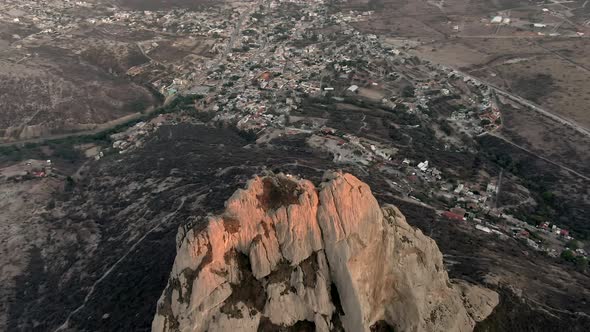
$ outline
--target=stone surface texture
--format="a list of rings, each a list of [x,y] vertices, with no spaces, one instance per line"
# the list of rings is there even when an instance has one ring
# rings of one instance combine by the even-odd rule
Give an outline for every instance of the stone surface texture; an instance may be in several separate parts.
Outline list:
[[[246,331],[283,330],[350,331],[370,331],[374,325],[394,327],[396,331],[471,331],[476,323],[489,315],[498,302],[498,295],[493,291],[461,281],[451,283],[443,266],[442,255],[434,241],[409,225],[396,207],[389,205],[380,207],[368,186],[352,175],[330,172],[317,188],[309,181],[281,174],[254,178],[228,200],[221,215],[209,217],[206,224],[179,231],[177,244],[178,252],[168,284],[158,303],[158,309],[152,325],[152,331]]]

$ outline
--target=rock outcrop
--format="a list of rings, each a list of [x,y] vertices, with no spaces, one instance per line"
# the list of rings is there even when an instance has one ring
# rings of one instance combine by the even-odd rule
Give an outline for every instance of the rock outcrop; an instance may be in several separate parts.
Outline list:
[[[480,287],[474,288],[466,283],[455,286],[450,282],[443,266],[442,255],[434,241],[410,226],[397,208],[389,205],[380,208],[368,186],[350,174],[330,173],[317,189],[311,182],[284,175],[273,175],[255,178],[228,200],[224,214],[208,218],[208,223],[178,232],[178,252],[168,284],[159,302],[152,331],[262,331],[282,329],[328,331],[368,331],[377,327],[392,327],[399,331],[472,331],[476,321],[484,319],[498,302],[498,294]]]

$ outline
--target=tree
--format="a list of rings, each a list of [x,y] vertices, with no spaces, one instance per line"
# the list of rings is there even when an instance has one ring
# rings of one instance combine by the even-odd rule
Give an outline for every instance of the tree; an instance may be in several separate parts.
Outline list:
[[[131,102],[130,101],[128,108],[132,111],[138,111],[143,113],[149,105],[149,103],[147,100],[141,99],[137,99]]]
[[[576,258],[572,250],[567,249],[563,251],[560,256],[563,260],[570,262],[574,262],[576,259]]]
[[[402,97],[414,97],[415,95],[415,90],[413,86],[410,85],[406,85],[402,90]]]
[[[440,124],[440,128],[445,134],[450,135],[453,133],[453,129],[448,122],[449,121],[443,120]]]
[[[73,191],[75,185],[75,181],[74,180],[71,176],[67,176],[66,180],[65,178],[64,190],[65,192],[69,192]]]
[[[57,143],[55,144],[50,144],[51,148],[54,150],[53,154],[56,158],[60,158],[72,162],[82,159],[82,155],[79,150],[75,149],[72,144],[64,143]]]
[[[49,210],[51,210],[55,208],[56,204],[55,200],[51,199],[48,203],[46,207]]]
[[[546,191],[542,193],[542,197],[546,204],[551,205],[553,204],[555,200],[555,196],[552,192],[548,191]]]
[[[237,128],[235,128],[235,129],[240,137],[241,137],[248,143],[252,143],[256,141],[257,137],[256,132],[253,130],[241,130]]]
[[[575,250],[581,248],[582,248],[582,244],[577,240],[573,239],[569,241],[568,241],[566,245],[569,248],[573,250]]]
[[[578,270],[584,272],[588,269],[589,263],[587,258],[579,256],[581,257],[575,257],[575,265]]]

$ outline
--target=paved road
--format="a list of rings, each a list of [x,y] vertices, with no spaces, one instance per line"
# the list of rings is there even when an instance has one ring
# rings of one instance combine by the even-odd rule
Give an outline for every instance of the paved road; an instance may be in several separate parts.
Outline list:
[[[498,202],[500,198],[501,189],[503,177],[504,168],[502,168],[499,175],[498,180],[496,187],[496,193],[494,203],[494,207],[497,208],[498,208]]]
[[[241,36],[242,24],[245,18],[255,9],[259,2],[257,2],[243,12],[239,17],[237,21],[234,29],[228,41],[224,51],[217,59],[217,66],[224,62],[224,61],[227,56],[232,50],[234,46],[236,39]],[[225,82],[225,74],[224,70],[221,74],[221,77],[216,88],[220,89]]]
[[[538,105],[530,101],[519,96],[509,92],[501,88],[494,84],[460,71],[454,68],[453,69],[457,72],[464,76],[483,83],[493,89],[496,93],[504,96],[530,108],[534,111],[550,118],[573,129],[582,134],[586,136],[590,137],[590,130],[578,124],[571,120],[558,115],[544,109]]]
[[[130,121],[138,119],[142,117],[146,114],[152,113],[156,108],[152,106],[145,111],[145,113],[136,112],[108,122],[103,124],[99,124],[95,129],[80,131],[71,133],[52,135],[42,137],[16,141],[12,142],[0,143],[0,147],[14,146],[18,145],[31,144],[44,143],[42,142],[57,140],[72,137],[76,137],[92,135],[98,134],[98,133],[109,130],[115,127]]]
[[[452,35],[451,38],[472,39],[539,39],[548,38],[548,36],[540,35],[520,35],[522,36],[514,35],[496,35],[493,34],[489,35]],[[579,39],[590,38],[590,36],[566,35],[560,35],[559,38],[574,39]]]

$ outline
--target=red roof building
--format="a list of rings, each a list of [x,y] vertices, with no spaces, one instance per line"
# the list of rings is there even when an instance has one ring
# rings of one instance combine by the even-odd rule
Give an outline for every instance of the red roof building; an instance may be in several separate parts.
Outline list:
[[[448,211],[444,211],[442,214],[443,217],[450,220],[463,221],[464,219],[465,218],[461,215]]]
[[[270,72],[266,71],[268,72],[263,72],[259,77],[259,79],[269,82],[267,81],[270,81],[272,77]]]

